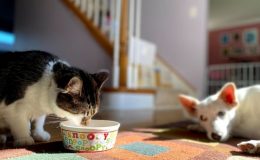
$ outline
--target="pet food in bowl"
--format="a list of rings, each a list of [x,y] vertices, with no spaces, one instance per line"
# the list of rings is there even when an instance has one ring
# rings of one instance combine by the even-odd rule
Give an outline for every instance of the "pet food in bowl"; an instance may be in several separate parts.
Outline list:
[[[104,120],[91,120],[91,122],[86,126],[79,125],[81,126],[79,126],[74,124],[70,121],[61,122],[60,124],[63,140],[64,147],[67,149],[77,151],[91,151],[89,152],[102,151],[107,150],[113,148],[113,147],[115,143],[117,134],[120,124],[120,123],[114,121]]]

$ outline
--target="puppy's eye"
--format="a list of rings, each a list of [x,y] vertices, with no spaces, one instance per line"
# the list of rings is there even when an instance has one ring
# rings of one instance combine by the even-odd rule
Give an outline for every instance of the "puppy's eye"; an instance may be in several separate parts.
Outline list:
[[[202,115],[200,115],[200,120],[203,121],[207,121],[208,120],[207,117],[206,117]]]
[[[220,117],[222,117],[226,114],[225,113],[224,111],[220,111],[216,114]]]

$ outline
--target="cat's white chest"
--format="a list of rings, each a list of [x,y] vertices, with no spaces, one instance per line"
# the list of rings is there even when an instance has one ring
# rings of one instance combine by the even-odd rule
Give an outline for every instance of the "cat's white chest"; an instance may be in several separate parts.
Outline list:
[[[5,115],[6,116],[13,116],[15,119],[15,116],[20,116],[18,115],[26,116],[28,120],[33,120],[39,117],[40,116],[53,113],[53,108],[56,107],[56,95],[57,97],[56,85],[53,81],[51,74],[47,73],[39,80],[39,81],[30,86],[26,89],[24,97],[7,106],[6,106],[4,102],[1,103],[0,108],[1,115],[1,119],[6,119]],[[4,127],[5,126],[5,122],[4,121],[0,122],[0,127]]]
[[[25,95],[24,99],[21,101],[23,101],[23,105],[28,111],[28,115],[31,116],[32,119],[36,118],[44,114],[49,114],[53,113],[52,108],[56,107],[56,98],[57,96],[56,85],[53,81],[52,77],[48,74],[49,75],[44,75],[38,82],[28,88]]]

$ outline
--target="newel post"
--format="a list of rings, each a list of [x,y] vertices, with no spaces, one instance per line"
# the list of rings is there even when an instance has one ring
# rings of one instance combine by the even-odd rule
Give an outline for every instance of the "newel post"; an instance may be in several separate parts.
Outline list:
[[[125,88],[126,88],[127,84],[127,69],[128,57],[127,53],[128,49],[128,0],[122,0],[121,7],[121,16],[120,23],[121,21],[120,28],[120,57],[119,59],[120,71],[119,86]]]

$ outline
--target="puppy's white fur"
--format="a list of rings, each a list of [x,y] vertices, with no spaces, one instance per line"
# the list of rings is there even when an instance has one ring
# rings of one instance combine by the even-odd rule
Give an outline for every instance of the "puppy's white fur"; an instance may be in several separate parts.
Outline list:
[[[53,80],[53,75],[51,71],[53,66],[56,62],[52,62],[48,64],[42,77],[38,82],[28,87],[23,98],[18,100],[11,104],[7,106],[5,105],[4,100],[0,103],[0,128],[9,128],[13,137],[14,137],[15,145],[29,145],[34,143],[34,140],[41,141],[48,141],[50,138],[50,134],[43,129],[44,124],[46,115],[51,114],[55,114],[60,117],[70,117],[74,122],[79,124],[83,116],[84,115],[74,115],[59,108],[56,104],[56,99],[58,92],[56,84]],[[0,143],[5,143],[6,139],[6,135],[0,135]],[[31,132],[31,122],[35,121],[35,128]]]
[[[223,86],[221,90],[215,94],[210,96],[205,99],[201,101],[189,96],[181,95],[179,97],[180,101],[185,109],[191,116],[199,121],[199,125],[203,127],[207,133],[208,138],[212,140],[226,141],[229,137],[233,136],[237,136],[252,139],[258,139],[253,141],[243,142],[237,145],[239,148],[246,152],[255,153],[259,151],[260,143],[260,127],[258,127],[259,122],[260,108],[260,85],[257,85],[239,89],[236,89],[235,83],[228,83]]]

